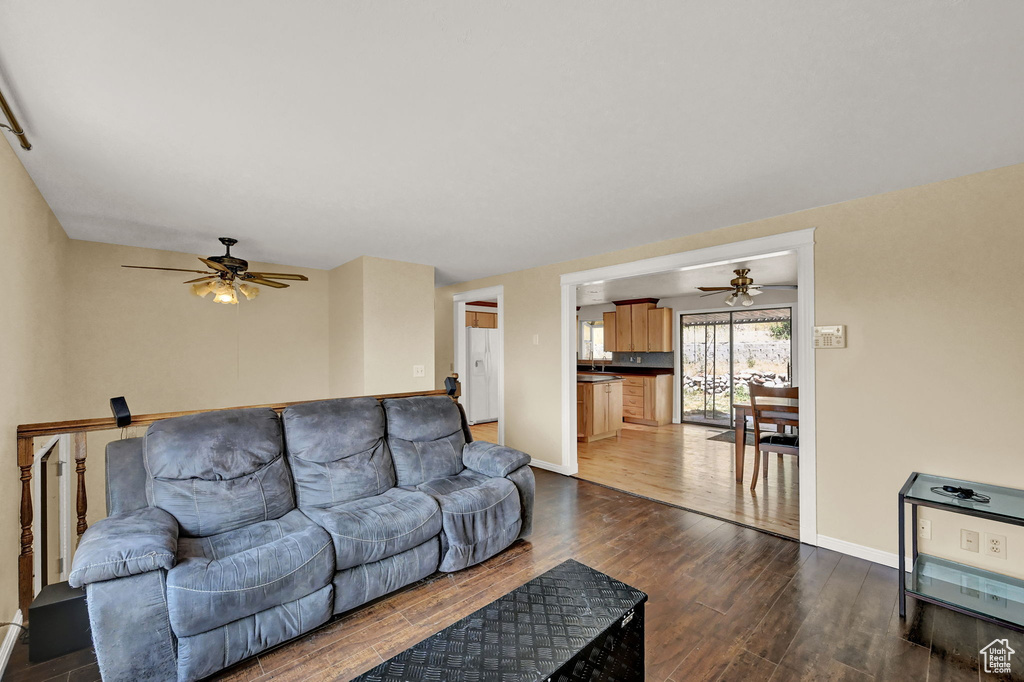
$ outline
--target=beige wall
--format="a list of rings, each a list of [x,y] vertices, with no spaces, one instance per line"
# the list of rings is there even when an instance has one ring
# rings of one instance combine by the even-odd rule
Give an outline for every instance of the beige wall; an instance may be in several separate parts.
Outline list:
[[[365,384],[364,349],[364,333],[363,258],[358,258],[329,271],[330,291],[328,316],[329,320],[330,340],[329,362],[330,396],[335,397],[361,395]]]
[[[439,288],[435,301],[438,387],[452,362],[452,296],[455,292],[501,284],[505,287],[506,355],[506,431],[508,444],[547,462],[563,464],[560,450],[559,275],[566,273],[816,226],[815,269],[816,323],[848,325],[848,349],[817,352],[817,408],[818,533],[891,553],[896,549],[895,493],[914,469],[1024,488],[1024,464],[1019,445],[1002,426],[1019,422],[1024,409],[1024,357],[1016,349],[1024,335],[1024,317],[1010,287],[1003,296],[999,291],[1020,267],[1020,255],[1024,250],[1024,164],[597,256]],[[1008,547],[1024,555],[1023,537]]]
[[[122,264],[188,268],[197,263],[196,255],[72,240],[70,252],[67,329],[74,346],[69,356],[68,389],[71,412],[82,417],[109,415],[109,397],[124,395],[135,414],[298,400],[328,396],[328,322],[327,318],[328,278],[326,271],[287,267],[287,271],[307,275],[309,282],[296,282],[286,289],[263,289],[255,301],[241,300],[238,305],[223,305],[191,295],[185,281],[190,274],[120,268]],[[269,264],[251,263],[253,269],[269,269]]]
[[[365,394],[375,394],[430,390],[434,388],[434,267],[366,256],[364,267],[365,283],[364,316],[366,382],[364,388]],[[413,376],[413,365],[424,365],[424,375],[417,378]]]
[[[4,269],[5,290],[0,298],[0,463],[0,584],[0,621],[8,621],[17,610],[17,558],[20,552],[20,483],[17,465],[16,428],[19,424],[67,417],[64,388],[66,348],[62,320],[65,309],[64,287],[68,262],[69,240],[4,137],[4,141],[0,145],[0,256]],[[0,629],[0,637],[6,634],[6,629]]]
[[[330,362],[331,394],[335,396],[393,393],[432,390],[434,382],[434,267],[373,257],[360,257],[331,271],[331,299],[330,304],[331,350]],[[424,365],[424,377],[413,377],[413,365]]]

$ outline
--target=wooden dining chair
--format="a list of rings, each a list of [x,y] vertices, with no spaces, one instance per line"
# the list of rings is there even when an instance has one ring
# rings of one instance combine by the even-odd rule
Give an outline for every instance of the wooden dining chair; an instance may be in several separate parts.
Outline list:
[[[798,388],[794,387],[787,388],[765,387],[750,383],[749,388],[754,435],[755,453],[753,474],[750,488],[755,491],[762,457],[764,461],[764,478],[768,478],[768,452],[776,452],[780,458],[784,454],[799,455],[798,416]],[[776,426],[776,431],[762,434],[760,428],[762,424],[772,424]],[[776,399],[789,399],[793,404],[780,404]],[[792,427],[793,431],[786,433],[786,427]]]

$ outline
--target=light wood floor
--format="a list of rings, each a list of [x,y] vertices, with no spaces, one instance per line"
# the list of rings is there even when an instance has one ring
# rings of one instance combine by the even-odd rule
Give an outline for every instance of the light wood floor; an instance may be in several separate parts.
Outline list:
[[[494,443],[498,443],[498,421],[493,422],[488,422],[474,425],[470,427],[472,433],[475,440],[485,441]]]
[[[734,480],[734,444],[707,440],[722,430],[690,424],[655,427],[627,423],[618,438],[578,444],[578,478],[590,481],[793,538],[799,538],[798,462],[796,457],[770,455],[767,485],[763,476],[752,494],[749,486],[753,470],[754,448],[748,445],[743,485]]]
[[[935,606],[908,600],[908,619],[897,616],[897,576],[895,570],[638,498],[586,482],[536,469],[537,485],[534,534],[478,566],[451,574],[437,574],[338,618],[315,631],[211,678],[220,682],[283,682],[348,680],[480,608],[570,557],[648,592],[650,599],[646,609],[646,678],[648,682],[820,680],[926,682],[1024,679],[1014,657],[1014,676],[998,677],[981,672],[978,650],[993,639],[1007,637],[1019,652],[1020,635]],[[3,678],[4,682],[94,682],[99,676],[91,648],[41,664],[29,664],[24,639],[20,637]]]

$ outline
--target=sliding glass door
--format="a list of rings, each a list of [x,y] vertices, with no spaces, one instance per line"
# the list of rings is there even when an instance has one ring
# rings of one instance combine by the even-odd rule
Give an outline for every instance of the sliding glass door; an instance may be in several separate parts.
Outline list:
[[[749,402],[748,387],[751,383],[772,386],[792,386],[791,308],[760,309],[710,313],[682,314],[681,319],[682,404],[680,409],[682,421],[730,427],[733,404]]]

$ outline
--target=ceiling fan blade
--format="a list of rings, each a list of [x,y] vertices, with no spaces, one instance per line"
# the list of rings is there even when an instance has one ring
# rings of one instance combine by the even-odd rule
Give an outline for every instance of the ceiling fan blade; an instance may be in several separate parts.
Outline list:
[[[219,277],[219,275],[210,275],[203,277],[194,279],[183,282],[183,283],[188,284],[215,279]]]
[[[699,297],[706,297],[716,295],[720,295],[721,292],[717,291],[712,292],[704,294]]]
[[[304,281],[308,281],[308,277],[300,274],[277,273],[259,272],[249,272],[245,274],[247,279],[251,276],[256,278],[273,279],[278,279]]]
[[[161,267],[143,266],[123,265],[120,267],[138,269],[144,269],[168,271],[172,271],[196,273],[208,274],[208,271],[193,270],[189,269],[171,268]]]
[[[282,283],[264,279],[258,278],[252,277],[254,278],[245,278],[244,281],[250,283],[259,284],[276,288],[286,288],[290,285]]]
[[[199,257],[199,260],[203,262],[212,269],[222,272],[231,272],[228,268],[218,262]]]
[[[702,291],[710,292],[723,291],[732,291],[734,287],[695,287]]]
[[[764,290],[794,290],[798,289],[798,285],[752,285],[758,288]]]

